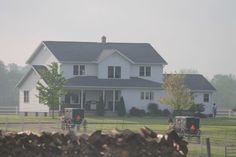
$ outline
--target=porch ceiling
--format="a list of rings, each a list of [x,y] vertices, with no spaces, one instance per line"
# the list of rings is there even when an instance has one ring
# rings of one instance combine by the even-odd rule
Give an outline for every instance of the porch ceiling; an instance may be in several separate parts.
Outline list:
[[[138,88],[151,88],[162,89],[162,84],[160,83],[147,80],[135,77],[131,77],[130,79],[99,79],[95,76],[79,76],[67,80],[65,86],[66,87],[68,88],[73,87],[98,87],[102,88],[111,87],[121,88],[125,87]]]

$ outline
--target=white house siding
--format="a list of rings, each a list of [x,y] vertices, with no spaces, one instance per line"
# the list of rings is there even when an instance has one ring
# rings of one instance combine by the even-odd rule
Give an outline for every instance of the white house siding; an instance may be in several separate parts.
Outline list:
[[[33,65],[44,65],[46,66],[52,63],[53,62],[57,62],[58,64],[58,61],[52,53],[50,52],[49,51],[46,47],[43,46],[39,51],[37,55],[34,58],[30,64]]]
[[[206,114],[210,114],[212,113],[212,109],[213,101],[212,92],[194,92],[194,103],[197,104],[203,104],[205,105],[205,109],[204,113]],[[204,102],[204,94],[209,94],[209,102]]]
[[[130,74],[131,77],[138,77],[149,80],[162,83],[163,81],[163,66],[161,65],[147,65],[137,64],[139,65],[134,64],[136,65],[131,65]],[[140,77],[139,74],[139,67],[142,66],[151,66],[151,76],[149,77]]]
[[[83,64],[76,64],[78,63],[72,64],[68,64],[65,63],[61,64],[61,72],[63,72],[63,74],[66,79],[71,78],[76,76],[74,75],[73,74],[73,66],[76,65],[85,65],[85,76],[97,76],[98,70],[97,64],[92,64],[94,63],[88,64],[89,63]]]
[[[160,109],[168,108],[166,107],[168,106],[160,105],[159,99],[163,96],[163,92],[162,90],[158,90],[140,89],[122,89],[121,91],[121,95],[123,96],[126,107],[126,111],[129,112],[129,110],[133,107],[135,107],[141,109],[145,109],[143,110],[147,111],[148,104],[152,102],[158,104]],[[147,92],[145,91],[150,91],[154,92],[154,99],[152,100],[141,100],[141,92]]]
[[[128,61],[123,57],[117,53],[113,53],[112,55],[108,57],[104,60],[98,64],[98,78],[104,78],[102,79],[108,78],[108,66],[120,66],[121,68],[121,79],[129,79],[130,77],[130,62]]]
[[[20,97],[19,104],[19,111],[22,112],[48,112],[49,110],[47,106],[39,103],[39,99],[35,96],[39,93],[38,92],[36,88],[36,85],[39,79],[39,77],[33,70],[26,79],[19,89],[19,99]],[[29,91],[29,103],[24,103],[24,91],[27,90]]]

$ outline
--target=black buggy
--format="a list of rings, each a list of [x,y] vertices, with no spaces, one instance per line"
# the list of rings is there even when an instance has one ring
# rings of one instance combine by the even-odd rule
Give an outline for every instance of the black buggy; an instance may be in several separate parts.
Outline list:
[[[201,133],[200,128],[200,119],[199,117],[189,116],[176,116],[175,119],[174,130],[181,136],[188,138],[196,137],[198,141],[199,143],[200,141],[200,137]]]
[[[83,109],[75,108],[64,108],[62,115],[63,113],[63,115],[61,119],[61,128],[64,130],[69,130],[74,128],[75,129],[78,131],[82,122],[83,122],[84,118],[84,111]]]

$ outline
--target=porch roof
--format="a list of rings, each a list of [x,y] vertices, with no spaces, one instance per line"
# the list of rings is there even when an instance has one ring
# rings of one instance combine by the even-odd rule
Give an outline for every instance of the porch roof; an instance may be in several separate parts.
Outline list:
[[[132,77],[129,79],[99,79],[95,76],[79,76],[67,80],[65,84],[65,87],[69,88],[72,87],[98,87],[103,88],[110,87],[121,88],[125,87],[138,88],[155,88],[162,89],[162,84],[160,83],[147,80],[136,77]]]

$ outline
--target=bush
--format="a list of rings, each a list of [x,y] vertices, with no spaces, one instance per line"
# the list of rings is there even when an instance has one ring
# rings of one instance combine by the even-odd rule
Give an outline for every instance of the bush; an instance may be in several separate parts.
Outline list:
[[[121,97],[119,102],[117,106],[117,112],[118,116],[125,116],[126,114],[126,110],[123,97]]]
[[[162,115],[166,117],[171,115],[170,111],[168,109],[164,109],[162,112]]]
[[[197,117],[202,118],[206,118],[209,117],[205,114],[201,113],[195,113],[194,116]]]
[[[137,107],[132,107],[129,112],[131,116],[145,116],[146,112],[145,114],[145,110],[136,108]]]
[[[205,111],[205,108],[203,104],[193,104],[190,108],[189,110],[193,113],[200,113]]]
[[[236,107],[231,110],[235,112],[236,112]]]
[[[96,111],[98,116],[104,116],[105,111],[104,107],[105,109],[105,105],[103,101],[103,97],[101,96],[99,99],[99,101],[96,107]]]
[[[154,115],[158,114],[159,109],[158,108],[158,104],[154,103],[149,103],[148,106],[148,108],[147,108],[149,112],[149,113]]]

